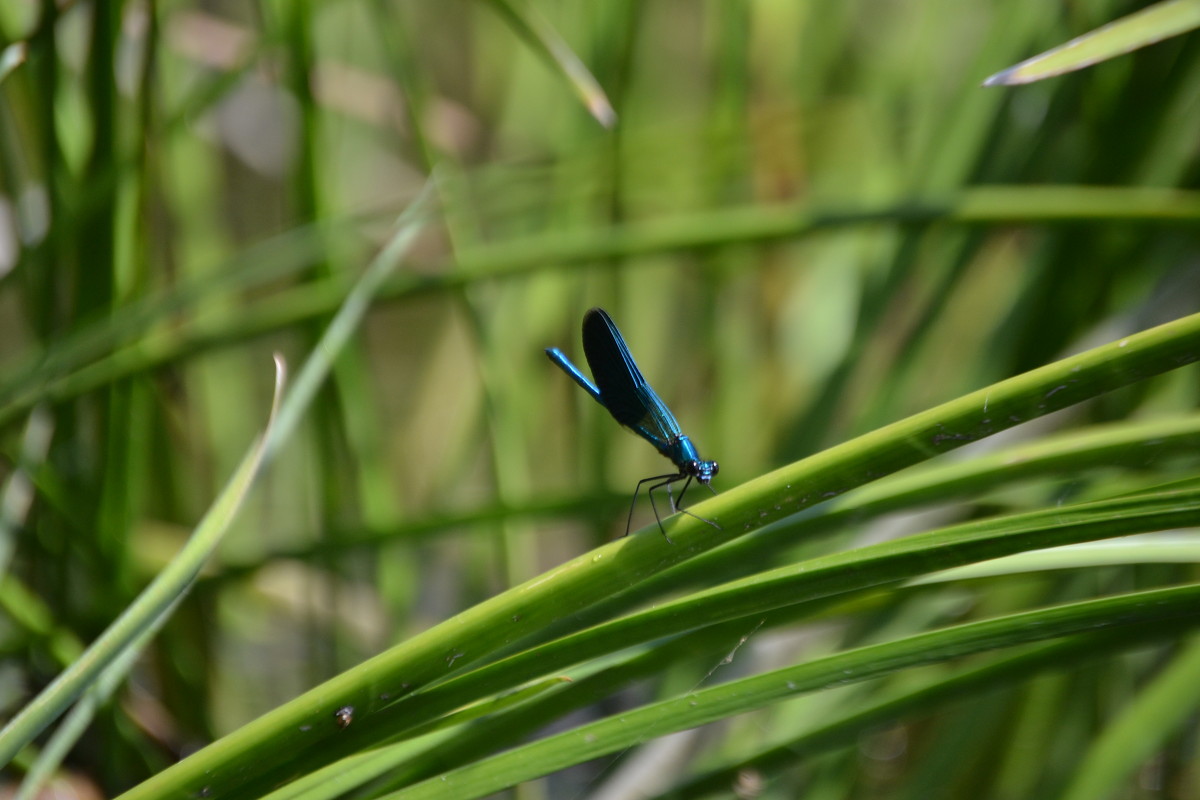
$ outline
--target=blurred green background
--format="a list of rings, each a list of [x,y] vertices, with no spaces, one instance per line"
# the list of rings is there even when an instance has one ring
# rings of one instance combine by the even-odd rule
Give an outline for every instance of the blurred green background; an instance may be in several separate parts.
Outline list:
[[[777,0],[607,0],[593,3],[360,0],[238,2],[44,2],[0,6],[0,40],[27,48],[0,86],[0,477],[32,475],[32,503],[6,497],[0,705],[8,718],[109,624],[178,549],[267,418],[274,351],[301,362],[398,215],[430,180],[439,210],[381,296],[286,452],[272,464],[208,571],[67,760],[81,792],[114,793],[384,648],[620,534],[634,483],[668,466],[546,361],[542,348],[558,345],[583,365],[578,326],[586,308],[603,305],[618,322],[644,373],[706,456],[721,461],[717,491],[987,384],[1196,310],[1200,287],[1197,180],[1200,109],[1200,42],[1186,35],[1074,74],[1018,88],[981,88],[986,76],[1148,4],[1027,0],[808,3]],[[1138,682],[1137,673],[1096,674],[1078,696],[1062,676],[962,711],[862,739],[809,764],[799,759],[777,796],[844,797],[1057,797],[1071,770],[1044,765],[1055,722],[1030,713],[1011,725],[1026,743],[992,753],[1007,768],[983,790],[951,766],[969,719],[997,720],[1033,696],[1064,719],[1064,764],[1075,760],[1116,696]],[[1185,370],[1015,430],[1018,440],[1062,428],[1182,413],[1196,404],[1195,372]],[[1087,492],[1090,483],[1066,475],[979,499],[961,514],[1044,506]],[[1120,797],[1179,797],[1166,779],[1195,756],[1195,721]],[[545,33],[556,31],[608,97],[616,123],[545,54]],[[522,796],[587,797],[614,768],[605,760],[524,790]],[[1054,581],[1142,583],[1114,566],[1109,574],[1014,580],[980,603],[1017,605]],[[1153,464],[1161,479],[1195,474],[1194,457]],[[643,499],[633,527],[654,523]],[[633,701],[617,694],[602,713]]]

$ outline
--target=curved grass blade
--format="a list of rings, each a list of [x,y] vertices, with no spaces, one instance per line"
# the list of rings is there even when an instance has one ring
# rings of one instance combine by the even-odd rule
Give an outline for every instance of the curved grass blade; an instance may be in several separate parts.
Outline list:
[[[188,592],[185,588],[153,622],[145,627],[102,671],[66,715],[62,723],[55,731],[40,754],[35,758],[17,792],[15,800],[31,800],[40,795],[42,790],[90,724],[97,710],[103,706],[124,681],[144,648],[173,613]],[[225,489],[241,492],[243,497],[248,485],[235,488],[236,476]]]
[[[962,581],[1036,572],[1141,564],[1200,564],[1200,536],[1190,535],[1165,534],[1150,540],[1140,536],[1133,540],[1081,543],[1012,555],[937,572],[911,580],[907,585],[913,586]]]
[[[6,764],[92,686],[111,681],[102,679],[110,668],[127,668],[133,663],[129,653],[139,642],[144,642],[166,621],[171,611],[194,582],[202,567],[221,540],[241,505],[264,460],[266,437],[262,435],[254,442],[223,490],[178,554],[125,611],[88,648],[85,653],[63,672],[0,731],[0,764]],[[284,378],[282,361],[277,359],[276,407]]]
[[[276,431],[266,442],[269,456],[274,454],[295,428],[333,366],[333,360],[360,325],[373,299],[385,281],[411,247],[420,231],[433,193],[433,184],[427,183],[419,195],[399,217],[392,235],[347,296],[307,361],[298,373],[287,402],[281,407]]]
[[[262,465],[271,458],[294,431],[338,353],[365,315],[371,298],[412,243],[420,226],[412,220],[422,213],[430,193],[428,187],[399,220],[397,232],[370,265],[298,375],[285,403],[280,403],[283,375],[280,359],[276,398],[268,428],[248,453],[227,486],[178,555],[86,653],[0,731],[0,763],[5,763],[64,711],[66,707],[99,681],[102,675],[135,641],[149,637],[167,618],[171,610],[195,580],[204,562],[216,547]]]

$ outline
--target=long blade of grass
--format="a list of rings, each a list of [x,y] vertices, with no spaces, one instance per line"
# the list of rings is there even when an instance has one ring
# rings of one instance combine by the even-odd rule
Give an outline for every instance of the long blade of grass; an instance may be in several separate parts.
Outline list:
[[[925,585],[1044,571],[1141,564],[1200,564],[1200,536],[1172,534],[1164,534],[1159,538],[1138,537],[1133,540],[1077,544],[1056,548],[1028,552],[953,568],[914,579],[909,585]]]
[[[343,674],[339,675],[205,748],[126,793],[128,799],[206,791],[232,798],[239,788],[259,793],[329,762],[339,737],[347,733],[331,722],[335,709],[351,704],[363,720],[412,692],[488,658],[648,577],[744,533],[813,506],[890,473],[1042,415],[1200,358],[1200,313],[1163,325],[1001,382],[791,464],[696,506],[696,513],[722,524],[722,532],[685,516],[666,521],[674,546],[656,536],[636,535],[608,544],[478,605]]]
[[[589,618],[606,619],[657,596],[692,585],[708,584],[761,570],[764,565],[775,563],[799,540],[808,545],[839,530],[864,523],[888,513],[911,510],[932,503],[942,503],[1038,477],[1058,475],[1080,475],[1096,468],[1138,464],[1173,453],[1195,453],[1200,442],[1200,415],[1181,418],[1107,425],[1069,432],[952,463],[925,465],[862,487],[836,500],[831,510],[814,514],[787,526],[771,526],[710,551],[655,576],[589,610]]]
[[[1065,44],[1035,56],[989,77],[984,82],[985,86],[1025,84],[1075,71],[1200,27],[1200,0],[1164,0],[1069,41]]]
[[[810,760],[831,749],[852,744],[864,734],[904,719],[925,717],[938,708],[959,699],[991,689],[1012,684],[1053,670],[1073,668],[1088,660],[1109,656],[1176,634],[1177,629],[1150,627],[1140,636],[1133,631],[1122,630],[1072,636],[1021,653],[976,666],[970,666],[950,676],[941,676],[914,688],[889,692],[884,696],[780,741],[765,745],[762,751],[730,763],[714,765],[655,798],[678,797],[696,798],[727,792],[739,774],[748,770],[771,776],[798,765],[798,754]]]
[[[1200,681],[1195,680],[1200,671],[1200,640],[1192,639],[1159,675],[1128,704],[1095,742],[1075,772],[1073,782],[1062,795],[1063,800],[1103,800],[1117,793],[1132,773],[1162,745],[1163,741],[1186,722],[1200,704]]]
[[[83,655],[63,672],[0,731],[0,764],[7,764],[18,752],[56,719],[112,666],[122,659],[127,667],[133,659],[123,659],[135,643],[154,633],[166,620],[170,611],[191,585],[227,530],[259,470],[265,454],[265,438],[259,437],[251,446],[227,484],[177,555],[138,597],[92,644]],[[283,378],[282,361],[278,365],[276,403]]]
[[[582,101],[589,113],[605,128],[611,128],[616,122],[616,115],[605,93],[591,73],[549,23],[532,7],[517,0],[486,0],[526,43],[568,82]]]
[[[144,627],[130,643],[104,669],[86,689],[29,768],[18,790],[15,800],[31,800],[39,795],[46,782],[51,779],[59,766],[92,721],[97,710],[104,705],[123,682],[145,647],[169,618],[186,595],[186,590],[175,597],[168,607],[150,624]]]
[[[495,691],[584,659],[621,649],[641,641],[679,633],[681,627],[666,620],[683,620],[699,625],[712,618],[712,609],[741,601],[714,588],[709,604],[693,607],[688,599],[662,608],[660,616],[647,611],[648,618],[658,616],[661,627],[651,631],[639,627],[642,620],[637,616],[597,628],[470,674],[373,715],[363,716],[351,731],[344,731],[330,746],[327,755],[353,752],[430,718],[467,703],[489,691]],[[795,567],[795,575],[800,582],[790,587],[780,586],[776,598],[752,609],[742,608],[746,615],[736,624],[723,627],[753,628],[754,616],[772,620],[771,625],[795,619],[796,613],[780,615],[771,609],[807,595],[803,583],[810,573],[819,577],[828,561],[844,559],[847,575],[829,577],[829,583],[840,584],[844,577],[847,592],[858,590],[855,554],[840,554],[835,558],[818,559]],[[454,752],[471,752],[470,741],[475,741],[475,750],[498,746],[524,727],[506,718],[478,736],[471,735],[449,747],[437,747],[437,763],[445,764]],[[373,775],[402,759],[399,751],[391,751],[367,762],[356,762],[356,775]],[[575,706],[562,695],[531,716],[535,727]],[[1077,509],[1064,508],[1040,518],[1052,528],[1059,524],[1069,527],[1082,520],[1075,516]],[[1103,504],[1086,513],[1096,523],[1107,526],[1114,515],[1114,506]],[[916,562],[939,560],[934,551],[942,545],[926,541],[921,547],[932,546]],[[648,653],[658,671],[671,660],[663,653]],[[958,530],[944,532],[948,538],[958,537],[961,545],[968,545]],[[1142,522],[1151,528],[1163,522],[1152,515]],[[1176,511],[1194,517],[1196,503]],[[1109,529],[1110,533],[1124,532],[1120,529]],[[571,689],[583,687],[577,682]]]
[[[340,796],[395,769],[397,765],[433,750],[454,749],[457,745],[465,724],[479,717],[493,714],[501,710],[524,703],[533,697],[547,693],[569,679],[557,676],[487,702],[479,703],[445,719],[414,737],[380,748],[367,750],[332,763],[265,796],[262,800],[311,800]]]
[[[546,720],[593,701],[616,686],[625,685],[632,674],[660,672],[672,663],[668,653],[677,650],[694,655],[697,647],[680,638],[667,647],[645,652],[619,665],[610,665],[572,683],[552,697],[485,722],[482,727],[458,732],[451,738],[423,735],[345,757],[266,796],[272,800],[323,800],[341,795],[386,775],[391,789],[375,784],[371,792],[392,791],[413,783],[413,774],[419,780],[463,763],[462,754],[474,752],[477,758],[500,749],[529,730],[544,727]],[[779,754],[771,751],[733,766],[721,767],[695,780],[701,785],[729,787],[729,774],[772,758],[794,763],[798,749],[809,755],[895,719],[976,692],[1026,678],[1039,671],[1078,662],[1079,658],[1106,655],[1179,633],[1176,625],[1075,636],[1024,653],[937,679],[915,689],[890,693],[886,698],[847,711],[847,716],[778,746]]]
[[[398,219],[393,234],[368,267],[348,295],[307,361],[297,375],[287,402],[281,407],[276,432],[265,441],[269,456],[274,455],[280,445],[288,439],[324,380],[332,369],[334,359],[360,325],[373,299],[385,281],[411,247],[420,231],[432,196],[432,184],[426,184],[425,188]]]
[[[6,763],[65,710],[138,640],[147,638],[167,619],[169,612],[195,580],[201,568],[223,536],[262,465],[273,456],[294,431],[322,381],[328,375],[334,358],[364,317],[371,298],[412,243],[420,226],[413,222],[424,212],[428,189],[399,219],[397,231],[361,278],[299,374],[286,402],[278,401],[282,382],[282,361],[277,384],[276,405],[264,435],[252,446],[228,484],[180,552],[123,614],[96,640],[86,653],[9,722],[0,734],[0,763]]]
[[[1141,465],[1177,454],[1191,454],[1200,450],[1200,414],[1181,417],[1103,425],[1068,432],[950,464],[917,468],[864,487],[838,499],[835,509],[804,521],[803,540],[812,541],[836,528],[862,523],[886,513],[911,509],[926,503],[941,503],[963,496],[1045,476],[1078,475],[1092,468]],[[338,547],[376,549],[391,542],[421,539],[454,530],[478,528],[485,523],[512,518],[580,517],[598,509],[626,508],[629,498],[622,493],[587,496],[569,499],[539,499],[517,507],[494,505],[452,515],[435,515],[378,529],[354,528],[338,531]],[[696,557],[621,594],[602,618],[612,618],[614,610],[632,607],[640,601],[701,580],[708,584],[756,571],[773,562],[798,532],[769,528]],[[317,559],[332,547],[326,542],[301,542],[243,562],[224,563],[219,574],[201,580],[224,581],[241,578],[278,559]]]
[[[45,396],[46,390],[96,361],[109,356],[125,345],[144,346],[155,327],[195,309],[216,296],[246,293],[273,281],[277,282],[310,267],[317,242],[346,237],[346,226],[330,223],[320,227],[314,226],[289,231],[248,248],[227,263],[215,268],[211,274],[176,285],[163,294],[137,298],[123,305],[120,315],[86,324],[42,350],[28,349],[16,364],[6,370],[0,385],[0,420],[7,419],[28,405]]]
[[[807,204],[725,210],[568,234],[554,233],[491,245],[484,251],[459,254],[463,269],[434,274],[404,275],[389,280],[379,291],[380,299],[397,300],[492,280],[522,276],[535,272],[566,269],[584,262],[620,263],[623,257],[793,239],[832,227],[873,224],[883,221],[910,223],[938,221],[968,225],[991,223],[1039,223],[1074,220],[1128,220],[1166,224],[1200,220],[1200,193],[1153,187],[991,186],[966,190],[952,196],[904,199],[857,211],[816,211]],[[1,393],[0,425],[21,414],[42,398],[59,403],[117,381],[217,348],[237,344],[335,311],[345,298],[346,287],[336,278],[286,289],[234,318],[187,320],[168,332],[151,334],[66,374],[48,374],[27,366],[20,375],[6,377]],[[171,307],[162,302],[146,321],[155,321]],[[47,359],[65,368],[57,349],[46,353]],[[62,358],[78,358],[74,348]]]
[[[1176,631],[1200,624],[1200,584],[1181,587],[1101,599],[970,623],[842,653],[687,694],[676,699],[655,703],[571,730],[449,772],[386,796],[390,800],[422,800],[452,796],[461,800],[479,797],[580,762],[626,749],[654,738],[761,708],[779,700],[822,689],[866,680],[915,666],[935,663],[976,653],[1100,629],[1173,623]]]
[[[1157,530],[1195,520],[1200,513],[1200,488],[1189,491],[1172,491],[978,521],[843,552],[818,557],[695,593],[536,647],[419,693],[380,712],[371,723],[380,726],[381,735],[392,735],[482,696],[628,647],[739,619],[751,620],[773,612],[832,597],[849,595],[953,565],[988,560],[999,554],[1103,537]]]

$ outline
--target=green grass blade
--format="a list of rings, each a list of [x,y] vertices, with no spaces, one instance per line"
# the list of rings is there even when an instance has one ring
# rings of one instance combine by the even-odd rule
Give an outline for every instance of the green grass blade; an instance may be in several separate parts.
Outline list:
[[[660,217],[648,221],[547,233],[493,243],[486,247],[457,254],[469,278],[513,276],[537,270],[560,269],[584,263],[743,244],[758,244],[793,240],[833,228],[856,227],[881,223],[912,224],[935,222],[964,225],[1114,220],[1180,223],[1200,218],[1200,192],[1161,187],[1073,186],[1059,184],[1047,186],[1012,185],[978,186],[927,195],[906,193],[856,206],[814,205],[810,202],[724,208],[720,210]],[[390,297],[428,289],[429,285],[402,276],[384,294]],[[445,279],[452,285],[460,284],[465,276],[457,275]]]
[[[517,0],[487,0],[498,13],[528,45],[566,80],[582,101],[590,114],[604,127],[609,128],[616,124],[616,114],[599,84],[586,67],[548,22],[533,8]]]
[[[1200,488],[1187,492],[1173,491],[979,521],[803,561],[689,595],[536,647],[417,694],[382,711],[376,723],[391,734],[458,707],[467,699],[506,689],[525,681],[642,643],[737,620],[746,625],[763,615],[832,597],[845,597],[954,564],[988,560],[1001,554],[1097,538],[1157,530],[1194,521],[1200,513]]]
[[[1200,359],[1200,315],[1193,315],[1011,378],[808,457],[697,505],[696,513],[719,522],[729,533],[748,531],[830,499],[866,483],[961,446],[1112,389],[1119,384]],[[1129,358],[1129,347],[1138,347],[1139,355]],[[702,537],[705,542],[724,537],[714,534]]]
[[[437,732],[411,740],[355,754],[306,775],[302,778],[263,796],[261,800],[321,800],[340,797],[378,777],[405,760],[416,756],[430,748],[436,748],[443,743],[453,741],[456,730]]]
[[[29,768],[16,796],[16,800],[30,800],[37,797],[92,721],[97,710],[105,704],[122,684],[146,645],[155,635],[185,596],[186,589],[150,624],[146,625],[137,635],[104,669],[87,688],[65,717]]]
[[[509,694],[473,705],[463,711],[442,719],[428,731],[419,732],[412,738],[352,755],[329,764],[266,796],[263,800],[319,800],[338,797],[343,793],[381,777],[403,765],[432,751],[440,752],[458,746],[465,724],[477,718],[494,714],[551,691],[568,679],[561,677],[546,680]]]
[[[330,223],[320,227],[312,226],[290,231],[249,248],[216,269],[215,273],[174,286],[164,294],[137,298],[124,305],[120,315],[83,324],[63,338],[42,349],[29,349],[6,370],[0,385],[0,422],[11,418],[42,398],[48,391],[53,395],[60,394],[59,384],[75,380],[74,374],[130,345],[136,348],[153,347],[155,328],[183,316],[216,297],[246,293],[294,275],[309,266],[316,244],[323,239],[345,238],[344,227]]]
[[[0,763],[6,763],[56,719],[138,641],[157,630],[166,620],[170,610],[192,583],[228,528],[261,466],[265,452],[264,439],[260,438],[251,447],[219,496],[202,519],[181,551],[120,617],[101,634],[82,656],[63,672],[0,731]]]
[[[1081,69],[1200,27],[1200,0],[1164,0],[1156,4],[1143,9],[993,75],[984,81],[985,86],[1026,84]]]
[[[636,585],[593,611],[597,618],[605,618],[673,590],[694,585],[705,585],[761,570],[765,565],[776,563],[799,541],[808,545],[847,527],[861,525],[886,513],[910,510],[929,504],[942,504],[1038,477],[1083,474],[1097,468],[1120,465],[1137,466],[1167,455],[1194,453],[1200,444],[1200,415],[1180,418],[1115,424],[1068,432],[961,461],[924,465],[862,487],[835,501],[832,510],[800,520],[790,526],[773,526],[710,551]]]
[[[760,753],[705,770],[654,799],[663,800],[667,797],[697,798],[727,791],[741,772],[749,770],[766,775],[777,774],[797,765],[799,752],[809,760],[831,749],[853,744],[865,734],[904,719],[925,717],[938,708],[980,692],[1012,684],[1052,670],[1074,668],[1084,661],[1109,656],[1178,633],[1176,628],[1151,626],[1140,632],[1124,630],[1072,636],[978,666],[969,666],[951,675],[938,677],[915,688],[889,692],[885,696],[849,710],[836,718],[808,728],[797,735],[766,745]]]
[[[450,796],[470,800],[577,763],[619,751],[653,738],[743,713],[804,693],[870,679],[908,668],[1001,648],[1104,628],[1147,625],[1176,621],[1179,631],[1200,624],[1200,587],[1195,585],[1079,603],[962,625],[855,650],[694,692],[676,699],[653,704],[559,734],[445,774],[386,796],[390,800],[423,800]]]
[[[1075,773],[1075,778],[1062,796],[1063,800],[1103,800],[1116,794],[1135,771],[1162,746],[1165,740],[1187,722],[1200,704],[1200,681],[1195,680],[1200,671],[1200,641],[1192,638],[1150,684],[1134,697],[1097,739]]]
[[[281,444],[289,439],[309,405],[332,368],[334,359],[360,325],[373,299],[387,278],[412,246],[423,227],[423,222],[432,194],[432,187],[428,183],[422,192],[397,221],[395,231],[347,296],[311,355],[297,375],[287,402],[281,408],[275,433],[266,442],[269,455],[273,455]]]
[[[126,800],[205,790],[229,797],[240,787],[251,794],[276,786],[335,757],[343,731],[331,724],[331,715],[342,706],[353,705],[364,720],[404,696],[535,635],[645,578],[750,531],[910,465],[1112,389],[1190,363],[1200,358],[1200,315],[1192,315],[1020,375],[873,432],[780,469],[696,506],[696,513],[722,524],[721,531],[683,515],[664,521],[675,544],[667,544],[660,535],[636,535],[608,544],[478,605],[298,697],[132,789]],[[988,540],[970,554],[974,560],[998,556],[1018,538]],[[903,556],[887,563],[891,580],[915,574],[920,553],[910,551],[909,573],[902,570]],[[1063,541],[1041,536],[1022,547],[1045,546]],[[958,563],[947,558],[925,563],[925,571]],[[1167,527],[1179,522],[1166,512],[1160,521]],[[1111,531],[1128,522],[1128,517],[1111,521]],[[900,553],[913,544],[893,543]],[[881,571],[871,573],[880,581],[886,579]],[[1136,515],[1135,501],[1126,510]]]
[[[1147,539],[1141,536],[1135,540],[1097,543],[1084,543],[1009,556],[934,573],[911,581],[909,585],[920,585],[986,578],[1042,571],[1088,568],[1137,564],[1189,564],[1200,563],[1200,537],[1166,534],[1160,539]]]
[[[424,200],[417,201],[401,219],[398,229],[352,291],[309,360],[300,371],[286,402],[278,403],[262,439],[253,446],[181,551],[127,610],[96,640],[86,653],[10,721],[0,733],[0,762],[6,763],[21,749],[103,676],[104,672],[137,641],[144,641],[165,622],[170,610],[190,587],[229,526],[259,470],[292,435],[304,411],[331,368],[335,356],[359,324],[374,294],[415,238],[419,226],[412,220],[424,212]]]
[[[966,189],[956,195],[895,201],[859,211],[814,211],[809,205],[725,210],[568,234],[553,233],[495,244],[482,251],[459,255],[463,269],[438,275],[405,275],[392,278],[379,290],[379,298],[397,300],[492,280],[568,268],[582,263],[730,245],[790,240],[836,226],[863,226],[885,220],[905,222],[939,221],[966,225],[1079,220],[1127,220],[1170,223],[1200,220],[1200,193],[1148,187],[992,186]],[[36,359],[0,384],[0,425],[20,415],[41,399],[62,402],[129,376],[141,374],[210,350],[241,343],[335,311],[345,298],[346,285],[334,279],[301,285],[272,294],[270,298],[229,320],[190,319],[166,332],[149,334],[97,358],[96,345],[111,341],[113,347],[133,333],[162,318],[192,295],[185,292],[131,311],[128,323],[123,319],[46,353],[45,365]],[[286,248],[307,246],[302,235],[283,243]],[[255,273],[264,280],[279,273],[264,270]],[[247,275],[247,270],[233,269],[231,275]],[[203,292],[213,287],[205,285],[191,288]],[[77,367],[84,356],[95,360]],[[281,257],[269,250],[272,260]]]
[[[994,547],[998,542],[971,536],[987,528],[1002,536],[1018,530],[1025,539],[1040,539],[1043,543],[1070,530],[1070,538],[1105,533],[1112,535],[1148,529],[1196,516],[1196,492],[1181,507],[1178,496],[1161,498],[1166,517],[1158,516],[1151,505],[1134,502],[1128,509],[1141,505],[1141,512],[1124,513],[1119,508],[1126,500],[1092,504],[1085,508],[1064,508],[997,521],[988,521],[814,560],[685,599],[560,640],[477,671],[396,704],[376,714],[362,717],[362,723],[330,743],[326,756],[348,753],[379,739],[412,728],[477,698],[570,665],[636,644],[730,618],[730,612],[743,615],[731,627],[743,630],[764,618],[775,619],[774,611],[829,592],[812,586],[836,587],[836,592],[851,593],[868,587],[873,570],[894,559],[918,569],[944,563],[945,549],[957,551],[955,558],[970,558],[976,547]],[[537,725],[570,707],[563,698],[534,715]],[[499,736],[484,736],[490,744],[518,727],[506,721]],[[438,750],[439,761],[466,744]],[[670,662],[662,654],[653,655],[658,667]],[[895,543],[912,551],[887,553]],[[779,621],[790,621],[798,615],[793,612],[779,616]]]

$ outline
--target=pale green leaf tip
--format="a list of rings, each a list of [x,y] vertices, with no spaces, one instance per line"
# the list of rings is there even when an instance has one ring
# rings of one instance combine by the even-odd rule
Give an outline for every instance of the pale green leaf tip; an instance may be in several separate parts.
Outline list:
[[[1000,71],[988,77],[982,82],[982,86],[988,87],[995,86],[1017,85],[1031,82],[1032,78],[1028,76],[1024,76],[1020,74],[1021,65],[1017,65]]]
[[[615,125],[617,121],[617,116],[614,110],[605,97],[601,96],[592,97],[588,102],[588,109],[590,114],[606,129],[612,129]]]

